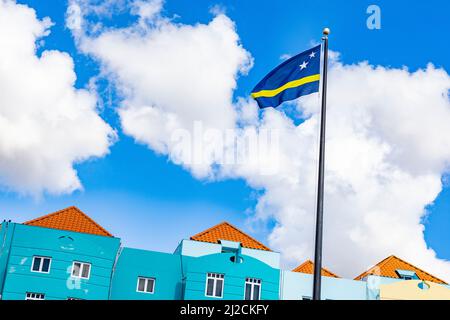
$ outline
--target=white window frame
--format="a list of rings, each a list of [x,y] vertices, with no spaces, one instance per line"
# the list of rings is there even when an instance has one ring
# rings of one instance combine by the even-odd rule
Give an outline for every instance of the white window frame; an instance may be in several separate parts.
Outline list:
[[[73,261],[71,273],[71,276],[75,278],[85,279],[89,279],[90,277],[91,272],[92,268],[92,264],[87,262],[75,261]],[[79,275],[74,275],[74,267],[76,263],[80,264],[80,270]],[[89,269],[88,276],[86,277],[82,276],[83,274],[84,267],[85,265],[89,265]]]
[[[33,257],[30,270],[31,272],[42,273],[46,273],[46,274],[50,273],[51,268],[52,258],[47,256],[33,256]],[[39,270],[33,270],[34,263],[36,258],[40,258],[41,260],[40,264],[39,265]],[[44,259],[48,259],[49,261],[49,266],[48,271],[44,271],[42,270],[43,266],[44,262],[43,264]]]
[[[225,274],[220,273],[208,272],[206,276],[205,291],[205,296],[207,297],[219,299],[223,298],[224,289],[225,285]],[[208,286],[208,282],[209,278],[213,280],[213,295],[209,295],[207,294]],[[216,297],[215,293],[216,295],[217,280],[221,280],[222,282],[222,286],[221,295]]]
[[[156,282],[156,278],[152,277],[147,277],[139,276],[137,280],[136,292],[141,293],[154,294],[155,290]],[[144,291],[139,290],[139,282],[141,279],[145,281],[144,290]],[[153,289],[151,292],[147,291],[146,290],[148,286],[148,284],[150,280],[153,281]]]
[[[45,294],[41,293],[30,292],[26,292],[25,299],[26,300],[41,300],[45,300]]]
[[[251,288],[250,295],[250,299],[246,301],[252,301],[261,300],[262,279],[247,277],[245,281],[244,290],[244,300],[245,300],[247,284],[250,284]],[[254,293],[254,286],[256,286],[257,284],[259,288],[258,293],[259,299],[254,299],[253,295]]]

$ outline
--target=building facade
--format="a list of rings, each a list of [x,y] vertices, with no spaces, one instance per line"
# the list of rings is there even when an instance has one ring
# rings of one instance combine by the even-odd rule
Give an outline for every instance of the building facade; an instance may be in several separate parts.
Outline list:
[[[68,300],[72,299],[113,300],[204,300],[208,299],[247,300],[311,300],[313,262],[306,261],[293,270],[280,270],[280,255],[253,238],[228,223],[224,222],[180,242],[174,253],[167,253],[123,247],[120,240],[112,235],[76,207],[70,207],[21,224],[5,220],[0,226],[0,298],[6,300]],[[450,299],[450,287],[442,280],[394,256],[390,256],[354,279],[343,279],[327,269],[322,269],[322,299],[344,300],[409,299]]]

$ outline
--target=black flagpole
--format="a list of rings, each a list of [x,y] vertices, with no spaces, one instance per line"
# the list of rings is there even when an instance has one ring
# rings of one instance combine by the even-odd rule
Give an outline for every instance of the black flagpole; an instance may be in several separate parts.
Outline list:
[[[323,31],[323,52],[324,54],[322,80],[322,101],[321,112],[320,135],[319,160],[318,177],[317,209],[316,214],[315,246],[314,265],[313,294],[313,300],[321,300],[321,280],[322,258],[323,219],[323,206],[324,184],[324,169],[325,147],[326,110],[326,100],[327,78],[328,52],[328,37],[330,30],[326,27]]]

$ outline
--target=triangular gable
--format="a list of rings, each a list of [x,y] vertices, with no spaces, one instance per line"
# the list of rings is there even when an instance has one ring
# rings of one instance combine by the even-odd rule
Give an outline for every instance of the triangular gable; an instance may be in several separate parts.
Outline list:
[[[75,206],[72,206],[23,223],[26,225],[42,227],[63,230],[65,230],[83,233],[112,237],[112,235],[88,216]]]
[[[296,272],[309,274],[313,274],[314,272],[314,264],[311,260],[307,260],[291,271]],[[321,275],[324,276],[337,278],[341,278],[339,276],[333,273],[327,269],[323,267],[322,267],[321,271]]]
[[[261,243],[232,225],[227,222],[223,222],[219,224],[199,233],[195,235],[190,238],[192,240],[204,242],[214,243],[218,243],[222,240],[232,241],[241,243],[242,247],[261,250],[271,251],[270,249]]]
[[[377,275],[385,277],[396,278],[400,278],[396,271],[397,270],[407,270],[414,271],[420,279],[442,284],[446,284],[446,282],[409,263],[393,255],[391,255],[380,262],[368,270],[356,277],[355,280],[360,280],[369,275]]]

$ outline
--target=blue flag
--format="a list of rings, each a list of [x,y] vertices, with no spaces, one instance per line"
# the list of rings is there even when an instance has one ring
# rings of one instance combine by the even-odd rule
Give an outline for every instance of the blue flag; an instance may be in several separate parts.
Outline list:
[[[275,107],[286,101],[292,100],[305,95],[319,91],[320,73],[320,44],[291,58],[281,64],[264,77],[254,88],[251,95],[257,102],[260,108]]]

